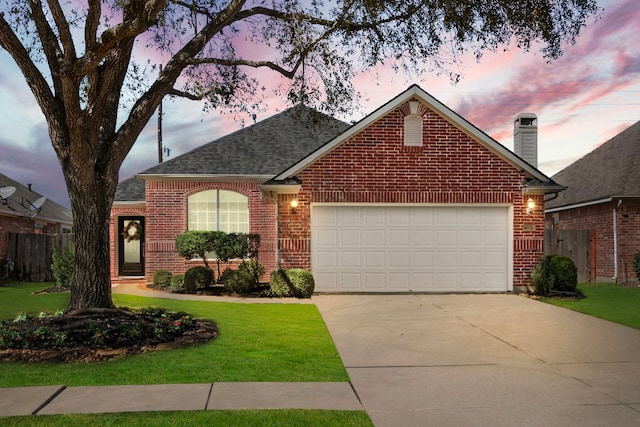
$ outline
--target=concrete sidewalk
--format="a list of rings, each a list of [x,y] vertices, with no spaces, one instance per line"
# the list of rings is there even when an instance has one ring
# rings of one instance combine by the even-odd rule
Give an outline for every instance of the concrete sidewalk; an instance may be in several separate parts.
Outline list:
[[[47,386],[0,388],[0,416],[71,414],[127,412],[202,410],[266,409],[301,409],[364,410],[350,383],[309,382],[291,383],[264,383],[260,382],[242,383],[216,382],[218,383],[109,386],[83,386],[79,387]]]

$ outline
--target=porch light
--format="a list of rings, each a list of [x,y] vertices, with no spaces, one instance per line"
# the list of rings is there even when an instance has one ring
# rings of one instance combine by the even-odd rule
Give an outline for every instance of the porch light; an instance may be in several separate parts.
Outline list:
[[[531,215],[532,214],[535,207],[535,202],[532,198],[528,198],[527,203],[527,207],[526,211],[527,215]]]
[[[292,199],[290,203],[291,211],[291,212],[295,214],[297,212],[298,204],[298,200],[294,198],[295,199]]]

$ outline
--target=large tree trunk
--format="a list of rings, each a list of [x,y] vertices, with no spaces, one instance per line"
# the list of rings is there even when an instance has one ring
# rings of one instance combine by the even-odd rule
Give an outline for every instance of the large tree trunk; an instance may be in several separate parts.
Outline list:
[[[74,273],[71,288],[71,298],[67,311],[76,309],[95,308],[113,308],[110,277],[110,255],[109,224],[110,212],[118,177],[108,177],[95,173],[87,180],[67,179],[67,183],[72,209],[74,213],[73,226],[75,245]]]

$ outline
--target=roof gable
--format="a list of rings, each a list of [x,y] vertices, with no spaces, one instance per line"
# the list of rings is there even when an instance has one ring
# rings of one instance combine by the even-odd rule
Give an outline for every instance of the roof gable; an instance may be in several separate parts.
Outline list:
[[[342,144],[385,115],[411,100],[417,100],[440,116],[484,146],[490,151],[499,156],[515,168],[524,172],[530,179],[532,183],[539,184],[544,187],[552,182],[549,178],[536,168],[529,164],[492,138],[422,89],[417,85],[412,85],[406,90],[376,110],[354,125],[296,163],[279,173],[273,180],[278,181],[285,180],[294,176],[302,170],[323,156]]]
[[[136,176],[145,179],[151,179],[155,176],[160,177],[186,178],[191,176],[195,179],[200,179],[204,176],[214,176],[242,178],[253,177],[264,180],[272,177],[286,167],[309,153],[347,128],[348,124],[304,106],[295,106],[248,127],[239,130],[144,171]]]
[[[590,152],[553,176],[554,181],[568,187],[559,197],[546,203],[546,208],[550,209],[617,198],[640,198],[640,121],[639,121]]]

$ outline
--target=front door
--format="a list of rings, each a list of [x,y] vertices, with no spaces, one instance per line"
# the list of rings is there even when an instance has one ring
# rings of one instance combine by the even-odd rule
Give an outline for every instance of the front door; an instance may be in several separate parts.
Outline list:
[[[144,217],[139,217],[119,217],[118,221],[119,269],[119,276],[143,276],[145,272],[144,259]]]

